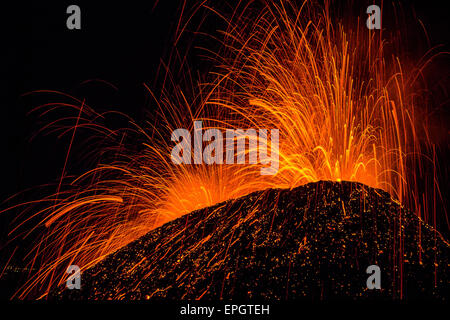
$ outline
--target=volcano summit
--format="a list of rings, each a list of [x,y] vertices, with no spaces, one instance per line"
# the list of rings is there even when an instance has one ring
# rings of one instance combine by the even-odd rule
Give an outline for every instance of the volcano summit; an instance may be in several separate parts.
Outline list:
[[[353,182],[333,182],[323,181],[291,189],[271,189],[254,193],[185,215],[156,229],[112,254],[98,264],[81,274],[81,290],[68,290],[64,288],[50,294],[48,298],[73,300],[96,299],[122,299],[126,300],[147,299],[264,299],[285,300],[306,299],[310,300],[345,299],[408,299],[425,298],[448,300],[449,244],[439,233],[401,205],[386,192]],[[379,266],[381,274],[381,289],[369,290],[365,284],[370,275],[365,272],[369,265]]]

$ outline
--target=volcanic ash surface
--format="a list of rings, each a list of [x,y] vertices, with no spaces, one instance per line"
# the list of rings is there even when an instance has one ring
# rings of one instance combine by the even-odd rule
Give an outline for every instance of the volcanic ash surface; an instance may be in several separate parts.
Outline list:
[[[274,189],[258,192],[191,213],[154,230],[111,255],[81,275],[81,290],[62,289],[51,294],[49,298],[74,300],[95,299],[223,299],[313,299],[374,299],[425,298],[448,300],[449,245],[441,235],[381,190],[350,182],[316,182],[290,190]],[[381,271],[381,290],[367,288],[366,282],[369,276],[365,271],[369,265],[378,265]]]

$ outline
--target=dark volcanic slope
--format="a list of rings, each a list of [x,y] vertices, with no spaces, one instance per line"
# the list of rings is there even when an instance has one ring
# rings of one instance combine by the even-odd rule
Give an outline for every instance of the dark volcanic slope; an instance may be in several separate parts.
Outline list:
[[[267,190],[197,211],[164,225],[111,255],[82,275],[82,290],[65,290],[51,295],[50,298],[75,299],[156,299],[160,298],[183,299],[255,298],[284,299],[375,298],[398,299],[401,294],[408,299],[422,297],[448,300],[449,244],[435,231],[401,206],[385,192],[356,183],[317,182],[290,190]],[[381,290],[368,290],[366,268],[374,263],[381,268]]]

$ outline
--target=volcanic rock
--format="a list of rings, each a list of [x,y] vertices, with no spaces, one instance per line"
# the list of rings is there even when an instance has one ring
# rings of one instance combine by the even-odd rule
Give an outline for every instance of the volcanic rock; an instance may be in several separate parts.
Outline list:
[[[211,300],[220,299],[320,300],[335,299],[410,299],[423,298],[448,300],[449,262],[449,243],[436,231],[382,190],[371,188],[359,183],[322,181],[291,189],[273,189],[257,192],[187,214],[156,229],[112,254],[82,274],[80,290],[60,289],[50,294],[48,298],[65,300],[108,299],[184,299],[188,300],[201,299]],[[370,264],[379,266],[381,273],[381,289],[368,289],[366,282],[369,276],[365,271]]]

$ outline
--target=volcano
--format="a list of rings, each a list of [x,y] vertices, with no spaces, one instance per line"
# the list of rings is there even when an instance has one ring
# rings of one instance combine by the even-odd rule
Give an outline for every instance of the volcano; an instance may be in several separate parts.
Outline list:
[[[449,261],[449,243],[437,232],[385,192],[356,182],[339,182],[321,181],[290,189],[268,189],[193,212],[163,225],[108,256],[103,260],[81,274],[81,290],[70,290],[62,287],[49,294],[49,298],[67,300],[114,299],[133,300],[160,299],[213,300],[220,299],[321,300],[336,299],[387,300],[424,298],[448,301]],[[380,267],[381,289],[368,289],[366,283],[369,275],[366,270],[371,264]]]

